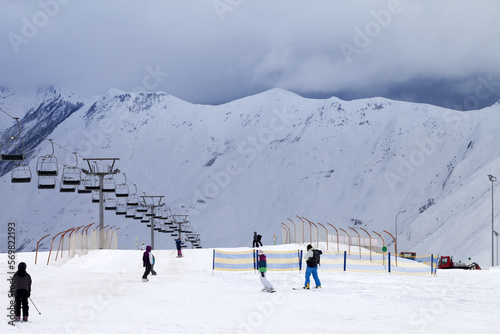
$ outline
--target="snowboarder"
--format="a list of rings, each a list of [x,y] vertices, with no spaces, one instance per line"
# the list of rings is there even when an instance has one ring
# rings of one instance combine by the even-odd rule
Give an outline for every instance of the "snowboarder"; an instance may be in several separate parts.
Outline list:
[[[146,248],[146,250],[143,254],[143,267],[145,267],[145,271],[142,277],[142,281],[147,283],[148,279],[147,277],[151,271],[152,266],[154,262],[152,253],[151,252],[152,247],[148,245]]]
[[[182,250],[182,243],[180,239],[181,238],[179,238],[175,239],[175,240],[177,252],[177,257],[179,257],[179,258],[183,256],[182,253],[181,248]]]
[[[23,315],[22,321],[27,323],[29,314],[28,312],[29,308],[28,303],[28,299],[31,293],[31,284],[32,282],[31,277],[26,271],[27,266],[25,262],[21,262],[18,266],[18,271],[14,274],[13,278],[15,282],[15,321],[20,321],[21,310],[21,306]]]
[[[317,268],[320,263],[320,256],[323,252],[321,250],[314,248],[309,244],[307,247],[307,252],[304,258],[306,259],[307,267],[305,274],[305,282],[304,289],[310,289],[310,276],[312,273],[315,283],[315,288],[321,288],[321,283],[318,276]]]
[[[259,261],[258,263],[260,276],[259,277],[261,282],[264,287],[263,291],[271,293],[275,291],[272,285],[267,279],[265,275],[267,271],[267,261],[266,256],[263,251],[259,250],[258,255],[259,253]]]

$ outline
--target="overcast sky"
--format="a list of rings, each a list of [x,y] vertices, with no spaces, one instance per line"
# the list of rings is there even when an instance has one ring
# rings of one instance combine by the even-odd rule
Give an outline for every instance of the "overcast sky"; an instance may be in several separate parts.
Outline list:
[[[27,87],[40,84],[52,84],[68,89],[85,98],[103,94],[113,87],[127,91],[140,90],[162,90],[192,103],[219,104],[277,87],[289,90],[306,97],[326,98],[334,95],[345,100],[378,96],[394,99],[427,103],[465,110],[488,106],[500,99],[500,1],[445,1],[433,1],[273,0],[42,0],[36,1],[0,0],[0,84],[15,87]]]

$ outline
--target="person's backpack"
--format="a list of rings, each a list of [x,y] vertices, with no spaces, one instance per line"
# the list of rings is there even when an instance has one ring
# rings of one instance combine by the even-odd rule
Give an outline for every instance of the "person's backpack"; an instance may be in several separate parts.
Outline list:
[[[315,249],[314,252],[313,258],[316,263],[316,264],[320,265],[320,256],[322,253],[322,251],[317,249]]]

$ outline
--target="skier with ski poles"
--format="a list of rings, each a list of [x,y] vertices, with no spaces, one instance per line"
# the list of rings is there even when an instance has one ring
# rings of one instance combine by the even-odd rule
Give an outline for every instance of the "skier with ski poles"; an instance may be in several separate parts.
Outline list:
[[[15,282],[15,321],[20,321],[21,310],[21,306],[23,315],[22,321],[24,322],[28,321],[29,310],[28,299],[31,293],[31,286],[32,282],[31,277],[26,271],[27,266],[25,262],[21,262],[18,266],[18,271],[14,274],[13,278]]]

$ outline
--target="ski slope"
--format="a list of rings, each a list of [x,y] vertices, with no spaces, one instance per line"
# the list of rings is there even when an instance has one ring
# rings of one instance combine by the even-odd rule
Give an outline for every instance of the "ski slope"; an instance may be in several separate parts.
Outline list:
[[[143,284],[142,250],[114,250],[94,251],[55,266],[45,264],[48,255],[45,251],[38,256],[38,264],[34,264],[35,253],[17,253],[17,263],[24,261],[33,280],[32,299],[42,314],[30,305],[30,322],[11,326],[4,314],[0,332],[5,333],[148,333],[385,333],[497,333],[500,326],[500,268],[489,268],[480,271],[440,270],[435,277],[429,275],[421,276],[386,274],[318,271],[323,288],[319,290],[291,290],[304,284],[303,272],[268,272],[267,277],[277,290],[274,294],[264,293],[257,274],[253,272],[212,272],[212,249],[183,250],[185,258],[175,258],[176,250],[155,250],[157,276],[149,276],[149,282]],[[4,312],[8,313],[7,282],[7,254],[1,254],[0,265],[4,269],[0,276],[4,286],[2,302]],[[298,245],[264,246],[267,250],[286,250],[304,248]],[[231,250],[245,250],[249,248],[239,248]]]

